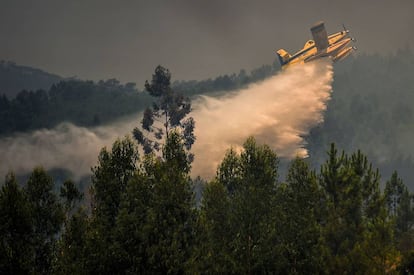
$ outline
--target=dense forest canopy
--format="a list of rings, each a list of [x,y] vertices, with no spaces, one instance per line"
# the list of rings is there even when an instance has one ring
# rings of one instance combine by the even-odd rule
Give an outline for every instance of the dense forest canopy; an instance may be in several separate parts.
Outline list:
[[[230,149],[224,157],[213,180],[204,184],[205,190],[200,204],[195,204],[193,187],[200,179],[192,180],[189,175],[190,167],[180,133],[172,131],[167,138],[160,157],[150,154],[140,157],[135,143],[128,137],[116,140],[111,148],[103,148],[94,167],[90,192],[82,194],[71,180],[65,181],[59,192],[53,190],[54,180],[41,168],[35,168],[26,183],[20,186],[11,172],[0,189],[0,272],[6,274],[36,273],[49,274],[106,274],[149,273],[153,274],[214,273],[239,274],[263,273],[284,274],[325,274],[341,273],[404,274],[414,271],[414,233],[412,227],[414,221],[412,196],[396,172],[388,181],[384,190],[379,187],[380,174],[360,151],[349,154],[339,152],[332,143],[324,163],[316,174],[305,160],[295,159],[290,164],[286,178],[280,180],[278,155],[267,145],[260,145],[252,138],[247,139],[240,154]]]

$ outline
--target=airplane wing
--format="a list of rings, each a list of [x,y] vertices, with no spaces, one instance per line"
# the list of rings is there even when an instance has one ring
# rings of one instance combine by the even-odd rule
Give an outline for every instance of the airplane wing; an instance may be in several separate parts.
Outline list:
[[[311,28],[311,32],[317,48],[318,52],[323,50],[327,48],[329,45],[327,33],[324,24],[324,22],[318,22]]]

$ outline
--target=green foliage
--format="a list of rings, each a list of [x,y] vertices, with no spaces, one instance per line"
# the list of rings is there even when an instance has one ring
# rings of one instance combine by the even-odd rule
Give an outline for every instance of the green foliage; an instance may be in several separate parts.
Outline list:
[[[181,273],[186,270],[187,262],[191,255],[192,251],[192,244],[195,237],[194,232],[195,216],[193,196],[189,174],[189,163],[187,160],[184,145],[181,141],[181,136],[176,132],[171,132],[167,140],[163,152],[163,162],[155,161],[146,170],[149,178],[154,179],[153,192],[154,199],[152,208],[148,211],[148,218],[147,225],[151,229],[149,233],[148,239],[153,241],[149,243],[149,251],[150,263],[153,267],[154,272],[159,273]]]
[[[138,162],[137,151],[132,142],[128,138],[115,142],[110,153],[103,149],[100,154],[98,166],[93,169],[93,208],[90,225],[86,234],[86,240],[78,238],[80,243],[84,244],[83,250],[88,257],[85,262],[85,269],[89,272],[112,273],[181,273],[187,269],[187,262],[192,252],[192,244],[195,238],[195,232],[194,228],[196,215],[190,179],[188,175],[190,166],[187,160],[185,149],[180,135],[175,132],[171,132],[168,137],[163,152],[162,158],[157,158],[152,154],[145,156],[142,162]]]
[[[7,175],[5,183],[2,187],[0,194],[0,235],[1,239],[0,244],[0,273],[9,274],[47,274],[53,271],[57,258],[57,243],[58,235],[61,231],[65,216],[64,215],[63,206],[58,199],[58,197],[53,191],[54,184],[52,178],[41,168],[35,168],[29,178],[23,189],[19,187],[13,174]]]
[[[65,213],[66,211],[67,215],[73,210],[76,204],[77,203],[82,200],[83,196],[83,194],[78,190],[73,181],[69,180],[68,180],[63,183],[63,184],[60,189],[60,197],[64,199]]]
[[[203,196],[199,220],[198,242],[193,256],[196,263],[196,268],[199,272],[204,273],[229,274],[234,273],[237,264],[234,260],[232,250],[233,226],[229,218],[231,212],[230,203],[230,199],[226,190],[222,183],[217,180],[207,183]]]
[[[324,268],[323,249],[323,244],[321,240],[322,227],[319,222],[321,219],[321,208],[320,203],[322,199],[322,193],[315,173],[311,172],[308,164],[302,159],[297,158],[291,163],[286,180],[286,184],[282,185],[279,191],[279,202],[283,210],[283,215],[280,216],[280,240],[281,252],[284,259],[282,269],[283,273],[296,274],[303,274],[308,273],[313,274],[322,273]]]
[[[184,140],[185,148],[188,152],[196,139],[193,133],[195,125],[193,118],[184,119],[191,112],[191,101],[173,90],[170,85],[171,74],[167,69],[158,65],[152,77],[151,84],[146,80],[145,87],[146,91],[156,100],[153,104],[152,108],[148,108],[144,111],[144,115],[141,123],[143,128],[148,134],[152,133],[156,139],[147,136],[138,128],[134,128],[133,133],[135,138],[143,147],[145,153],[148,154],[161,149],[161,141],[166,134],[167,139],[171,130],[180,131],[182,139]],[[189,161],[192,162],[192,155],[189,154]]]
[[[411,217],[412,213],[411,194],[395,172],[382,192],[379,187],[380,177],[365,155],[358,151],[350,155],[339,153],[334,144],[330,147],[325,164],[321,166],[319,174],[311,170],[307,160],[297,158],[290,163],[285,182],[279,181],[279,161],[277,155],[267,145],[258,145],[253,137],[248,139],[240,152],[230,149],[219,166],[216,177],[206,185],[198,210],[194,201],[193,183],[189,175],[191,168],[181,134],[171,130],[166,140],[160,158],[151,153],[139,159],[136,145],[128,137],[114,142],[111,150],[102,149],[97,164],[93,169],[92,208],[90,212],[78,204],[82,196],[72,181],[66,181],[61,188],[60,199],[53,191],[55,182],[42,168],[35,168],[23,189],[19,186],[13,174],[9,174],[0,192],[0,272],[7,274],[48,273],[67,274],[211,274],[308,274],[340,273],[345,274],[391,274],[409,272],[413,265],[414,236]]]
[[[395,246],[393,224],[388,217],[385,205],[385,200],[379,188],[379,174],[368,162],[367,158],[359,151],[349,156],[343,153],[339,156],[337,150],[333,144],[328,155],[328,161],[323,165],[319,176],[312,172],[305,161],[297,159],[292,162],[287,175],[286,183],[277,183],[277,158],[269,148],[257,146],[252,138],[244,144],[244,151],[239,155],[230,149],[219,168],[216,180],[207,186],[202,203],[200,218],[202,229],[200,235],[201,243],[196,254],[200,261],[200,272],[235,273],[252,273],[268,272],[293,274],[334,272],[349,273],[377,273],[384,270],[395,271],[400,259],[399,253]]]
[[[389,215],[395,219],[396,233],[399,235],[403,234],[411,229],[414,223],[414,214],[412,204],[412,196],[409,192],[407,188],[404,184],[401,178],[399,178],[396,170],[392,175],[391,179],[388,181],[386,183],[384,192],[388,211],[389,211]]]
[[[34,264],[33,247],[31,244],[33,239],[33,232],[31,212],[29,200],[23,190],[19,187],[13,174],[7,174],[5,184],[1,187],[0,196],[0,274],[25,274],[30,273]]]
[[[54,269],[54,273],[61,274],[85,274],[87,269],[86,263],[89,256],[87,249],[87,241],[89,226],[89,218],[86,212],[83,208],[81,208],[66,220],[64,229],[59,242],[57,250],[59,254],[57,262]]]
[[[25,188],[26,195],[30,203],[30,212],[32,219],[33,232],[32,241],[34,248],[35,257],[34,268],[35,272],[42,273],[47,273],[51,271],[54,258],[54,254],[56,243],[56,238],[61,228],[64,218],[64,213],[62,204],[59,202],[58,197],[53,191],[54,184],[52,178],[47,174],[43,168],[35,168],[30,177]]]
[[[147,253],[149,260],[150,269],[155,273],[181,273],[186,270],[186,264],[191,255],[193,242],[195,237],[194,232],[195,215],[193,197],[189,178],[185,168],[179,160],[165,158],[167,159],[163,162],[154,161],[147,171],[149,177],[153,182],[153,202],[148,212],[146,227],[148,235],[146,236],[149,241],[147,249]],[[173,151],[180,150],[183,155],[184,149],[181,145],[181,149],[177,148],[171,148]],[[167,142],[166,148],[177,143],[171,143]],[[173,133],[168,139],[175,138]]]
[[[228,152],[218,170],[216,180],[207,187],[206,197],[202,202],[201,222],[204,227],[203,232],[206,239],[206,247],[201,246],[208,251],[201,257],[201,262],[205,263],[203,272],[257,273],[270,272],[275,271],[274,250],[276,245],[270,241],[275,235],[275,217],[277,213],[276,200],[278,159],[275,153],[267,146],[258,146],[253,138],[249,138],[243,146],[244,150],[239,155],[232,150]],[[222,256],[221,260],[216,257]]]
[[[321,168],[321,185],[324,191],[325,200],[323,220],[323,237],[326,244],[328,268],[329,272],[338,272],[365,273],[373,269],[374,264],[380,270],[391,267],[398,258],[398,254],[393,245],[393,237],[392,224],[387,217],[385,209],[385,202],[379,188],[379,172],[373,170],[372,165],[368,163],[367,158],[359,151],[349,156],[343,154],[338,156],[337,150],[332,143],[328,156],[328,160]]]
[[[90,256],[85,263],[88,272],[113,273],[118,269],[117,264],[117,259],[113,245],[116,220],[118,214],[121,201],[126,189],[128,182],[133,176],[137,168],[138,154],[137,148],[130,138],[127,137],[123,139],[115,141],[110,152],[105,148],[102,149],[98,158],[98,165],[93,168],[92,183],[91,191],[92,195],[92,208],[91,229],[88,233],[86,244],[86,253]]]
[[[414,101],[412,74],[414,67],[414,53],[412,49],[406,48],[387,56],[362,54],[335,65],[335,71],[332,98],[328,104],[323,123],[311,131],[307,138],[307,148],[315,167],[321,166],[325,158],[324,147],[329,143],[334,142],[341,148],[349,152],[363,149],[365,153],[381,171],[383,178],[390,178],[394,170],[398,170],[400,175],[410,188],[414,187],[414,165],[412,151],[407,149],[412,147],[412,137],[414,133],[413,123],[412,125],[414,110],[410,102]]]
[[[105,148],[102,149],[98,158],[98,165],[92,169],[93,174],[92,178],[93,210],[98,220],[103,219],[102,222],[108,229],[114,225],[122,194],[124,192],[128,182],[135,171],[138,158],[138,151],[131,139],[127,137],[125,139],[115,141],[110,152]]]
[[[143,274],[150,268],[149,258],[146,252],[149,241],[147,237],[149,235],[151,228],[147,226],[148,212],[153,202],[152,182],[142,173],[137,172],[129,181],[121,203],[119,213],[117,217],[114,235],[114,248],[116,252],[117,261],[125,273]]]
[[[121,84],[117,80],[113,79],[96,82],[71,79],[58,82],[52,85],[49,89],[29,90],[23,90],[18,93],[15,98],[9,99],[4,96],[0,96],[0,136],[6,136],[18,131],[27,131],[42,128],[51,128],[65,121],[71,122],[81,126],[96,126],[100,124],[109,122],[120,116],[126,115],[140,111],[149,103],[149,98],[143,93],[138,93],[133,83]]]

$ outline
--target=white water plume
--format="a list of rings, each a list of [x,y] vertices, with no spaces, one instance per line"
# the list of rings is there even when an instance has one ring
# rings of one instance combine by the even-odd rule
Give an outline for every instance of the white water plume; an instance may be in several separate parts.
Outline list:
[[[226,150],[230,148],[240,149],[244,141],[250,136],[254,136],[259,143],[265,143],[269,145],[277,152],[279,156],[291,158],[297,155],[303,157],[307,155],[301,136],[323,120],[323,112],[330,94],[333,75],[332,66],[329,61],[310,62],[302,66],[295,66],[283,71],[272,77],[222,98],[201,97],[194,102],[192,115],[196,122],[196,133],[197,139],[193,149],[195,156],[192,174],[208,178],[214,176],[217,166],[223,158]],[[138,114],[125,119],[121,120],[110,125],[91,128],[78,127],[68,123],[61,124],[55,128],[48,130],[44,129],[0,139],[0,154],[2,158],[0,165],[0,176],[3,180],[5,174],[10,170],[20,173],[28,173],[36,166],[40,165],[48,169],[63,168],[72,172],[75,179],[90,173],[90,168],[96,164],[99,152],[103,146],[110,147],[117,137],[122,137],[131,133],[132,129],[137,126],[140,120]]]
[[[333,74],[332,65],[329,60],[321,60],[301,65],[293,66],[262,82],[254,84],[230,96],[223,98],[204,97],[195,103],[193,115],[196,121],[196,132],[197,140],[193,148],[196,158],[193,168],[193,174],[209,178],[214,174],[217,166],[223,158],[225,151],[231,147],[238,150],[249,136],[254,136],[257,142],[267,144],[282,157],[292,158],[298,156],[303,157],[307,156],[307,151],[303,147],[303,140],[301,136],[307,134],[309,130],[323,120],[323,112],[326,108],[326,104],[330,96]]]

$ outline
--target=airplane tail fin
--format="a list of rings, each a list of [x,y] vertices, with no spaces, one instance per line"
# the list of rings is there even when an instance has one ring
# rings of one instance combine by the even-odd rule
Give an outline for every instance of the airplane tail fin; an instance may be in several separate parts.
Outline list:
[[[277,53],[281,66],[282,66],[288,63],[291,56],[288,52],[283,49],[279,49],[276,53]]]

